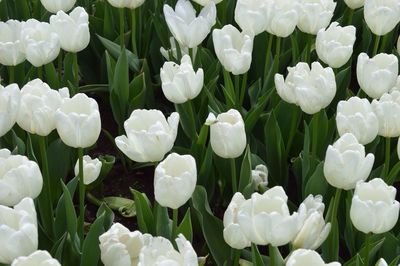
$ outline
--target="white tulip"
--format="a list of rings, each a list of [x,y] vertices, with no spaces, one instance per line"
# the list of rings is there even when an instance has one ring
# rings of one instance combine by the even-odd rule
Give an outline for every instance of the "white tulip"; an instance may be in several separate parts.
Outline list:
[[[376,99],[381,97],[385,93],[387,92],[395,86],[398,76],[398,60],[396,56],[392,54],[386,54],[382,53],[375,56],[371,59],[366,53],[362,53],[358,56],[357,65],[357,79],[360,86],[363,91],[369,96]]]
[[[43,183],[43,179],[39,167],[36,162],[30,161],[27,157],[19,155],[11,155],[10,151],[6,149],[2,149],[0,152],[0,205],[13,206],[20,202],[24,197],[34,198],[38,197],[42,189]]]
[[[333,22],[327,29],[320,29],[317,34],[316,41],[316,51],[320,59],[331,67],[334,68],[338,68],[344,65],[351,58],[353,51],[353,46],[355,42],[356,38],[356,28],[352,26],[341,27],[337,22]]]
[[[0,22],[0,64],[10,66],[15,66],[21,63],[25,60],[25,54],[23,45],[21,41],[21,35],[22,23],[16,20],[9,20],[6,22]]]
[[[143,110],[139,109],[133,111],[129,119],[125,121],[124,126],[127,135],[118,136],[115,140],[117,147],[128,157],[132,160],[138,162],[155,162],[160,161],[164,158],[165,154],[171,150],[174,144],[177,134],[179,122],[179,114],[174,111],[167,120],[160,110]]]
[[[36,212],[33,200],[30,198],[23,198],[18,204],[11,208],[0,205],[0,263],[7,264],[11,264],[13,260],[21,256],[26,256],[37,250],[38,246],[38,233]]]
[[[207,119],[205,124],[210,126],[210,139],[212,148],[215,153],[219,156],[223,158],[237,158],[242,154],[246,147],[247,142],[246,137],[245,127],[243,119],[241,115],[238,111],[234,109],[230,109],[228,112],[222,113],[215,117],[214,113],[210,113]]]
[[[10,266],[61,266],[61,264],[55,259],[46,251],[40,250],[38,250],[28,256],[23,256],[19,257],[15,260],[13,262]]]
[[[49,23],[44,22],[40,22],[34,19],[30,19],[22,24],[21,38],[22,44],[23,42],[26,58],[33,66],[38,67],[42,66],[51,62],[56,59],[59,54],[60,50],[60,43],[58,35],[54,32]]]
[[[314,114],[318,112],[329,105],[333,99],[336,93],[336,82],[334,73],[331,67],[323,68],[319,62],[312,62],[311,69],[307,63],[300,62],[294,67],[288,67],[288,75],[285,80],[281,74],[275,74],[275,86],[280,97],[286,102],[298,105],[302,110],[304,112],[308,114]]]
[[[62,11],[66,12],[72,9],[76,2],[76,0],[40,0],[45,9],[51,13],[57,13],[58,11]]]
[[[364,18],[368,26],[375,35],[381,36],[385,35],[394,29],[396,25],[400,22],[400,2],[397,0],[384,0],[386,1],[378,0],[365,0],[364,9]]]
[[[102,162],[97,158],[93,159],[90,156],[86,155],[84,156],[83,157],[83,169],[84,185],[88,185],[95,181],[99,176],[101,171],[102,166]],[[79,158],[75,165],[74,170],[75,176],[78,176],[79,172]]]
[[[299,20],[299,12],[298,14],[299,6],[299,0],[267,0],[267,3],[269,3],[269,6],[267,10],[267,14],[265,16],[267,20],[265,29],[268,33],[284,38],[289,36],[294,31]]]
[[[336,7],[337,3],[332,0],[299,0],[300,4],[299,9],[299,17],[298,26],[301,31],[306,33],[315,35],[321,29],[326,28],[329,24],[333,16],[334,11]]]
[[[260,164],[262,165],[257,165],[254,170],[251,171],[252,182],[253,181],[257,190],[261,185],[262,188],[266,188],[268,184],[268,168],[264,165]]]
[[[190,58],[188,55],[184,55],[181,60],[181,64],[179,65],[173,62],[165,62],[163,66],[160,71],[160,75],[162,83],[162,89],[165,96],[168,100],[176,104],[180,104],[197,97],[201,91],[203,87],[204,79],[204,74],[203,69],[199,69],[195,72]]]
[[[50,18],[50,24],[53,29],[58,35],[60,40],[60,44],[62,49],[69,52],[76,53],[81,51],[87,47],[90,41],[89,22],[89,16],[83,7],[77,7],[68,15],[62,11],[58,11],[56,15],[52,15]]]
[[[303,249],[297,249],[290,255],[286,263],[286,266],[311,266],[309,265],[316,266],[338,266],[342,265],[339,262],[325,263],[319,254],[313,250]]]
[[[382,258],[380,258],[375,265],[376,266],[388,266],[387,262]]]
[[[328,183],[336,188],[348,190],[355,188],[356,184],[358,181],[367,179],[372,169],[374,161],[374,155],[371,153],[367,155],[365,153],[365,149],[363,145],[359,144],[355,136],[351,133],[347,133],[342,136],[332,145],[327,148],[323,171],[324,171],[324,175]]]
[[[170,37],[169,42],[170,40],[170,43],[171,49],[167,49],[163,47],[160,48],[160,51],[163,57],[168,61],[177,61],[178,59],[178,51],[176,46],[176,42],[174,38],[175,37]],[[185,46],[181,45],[179,45],[181,56],[189,55],[189,48]],[[193,48],[193,58],[195,58],[197,53],[197,47]]]
[[[238,0],[236,4],[234,16],[236,22],[243,31],[248,33],[252,33],[253,35],[257,35],[261,33],[265,30],[267,20],[267,16],[266,14],[272,2],[263,0]]]
[[[360,143],[364,145],[369,143],[373,141],[378,134],[379,126],[379,122],[377,117],[374,112],[370,103],[367,99],[361,99],[355,96],[356,97],[352,97],[346,101],[340,101],[337,106],[336,123],[340,137],[346,133],[352,133],[357,139]]]
[[[192,0],[192,1],[197,3],[202,6],[205,6],[211,3],[211,2],[215,2],[213,3],[217,4],[223,1],[224,0]]]
[[[396,188],[389,186],[380,178],[376,178],[366,182],[361,182],[357,183],[350,210],[350,217],[354,226],[360,231],[367,234],[371,232],[375,234],[381,234],[390,231],[396,224],[398,220],[400,207],[400,203],[395,200],[396,194]]]
[[[4,136],[14,125],[16,121],[19,110],[21,94],[20,95],[20,90],[17,84],[12,84],[5,87],[0,85],[0,107],[1,105],[0,112],[0,137]]]
[[[189,0],[178,0],[174,11],[169,5],[165,4],[163,10],[168,27],[175,39],[182,45],[191,48],[193,48],[201,44],[210,32],[212,27],[216,22],[216,10],[215,3],[211,2],[202,9],[198,17],[196,17],[196,12]]]
[[[241,32],[233,26],[229,24],[230,25],[226,25],[221,29],[215,29],[212,34],[215,52],[219,60],[227,72],[231,72],[235,75],[245,74],[249,69],[251,64],[252,58],[253,42],[254,36]]]
[[[382,95],[382,97],[378,100],[373,100],[371,105],[378,119],[379,124],[379,128],[378,135],[385,137],[396,137],[400,136],[400,91],[395,90],[390,93],[386,93]]]
[[[60,108],[56,112],[55,116],[56,120],[56,125],[57,131],[62,141],[68,146],[76,148],[86,148],[91,146],[96,143],[101,131],[101,123],[98,105],[96,101],[82,93],[78,93],[72,98],[65,99]]]
[[[365,0],[344,0],[344,1],[349,8],[352,9],[356,9],[361,7],[365,5],[364,4]]]
[[[125,8],[134,9],[142,5],[145,1],[146,0],[107,0],[110,4],[111,5],[117,8]]]

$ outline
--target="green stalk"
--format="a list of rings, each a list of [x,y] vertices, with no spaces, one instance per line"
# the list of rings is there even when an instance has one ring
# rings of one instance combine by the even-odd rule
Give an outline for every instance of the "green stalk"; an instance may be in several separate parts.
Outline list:
[[[173,209],[173,225],[172,229],[171,242],[175,243],[174,242],[175,238],[176,238],[178,226],[178,209]]]
[[[124,29],[125,27],[125,19],[124,8],[120,8],[119,10],[119,14],[120,30],[120,45],[122,51],[125,47]]]
[[[280,57],[281,43],[281,39],[280,37],[276,37],[276,48],[275,55],[274,70],[274,74],[278,72],[279,71]]]
[[[236,249],[232,249],[233,255],[233,266],[238,266],[239,264],[240,257],[241,255],[241,250]]]
[[[285,159],[289,155],[290,151],[296,132],[298,125],[299,127],[299,123],[301,120],[302,112],[299,111],[298,108],[297,108],[294,115],[292,116],[290,130],[288,140],[286,147],[286,154]]]
[[[42,66],[39,66],[37,69],[37,74],[39,79],[43,81],[43,71]]]
[[[265,80],[268,74],[268,64],[271,56],[272,44],[274,36],[271,34],[269,34],[267,47],[265,63],[264,70],[264,80]]]
[[[60,52],[58,56],[57,70],[58,72],[59,78],[61,81],[62,77],[63,57],[63,52],[61,49]]]
[[[372,56],[375,56],[377,54],[379,46],[380,40],[381,37],[378,35],[376,35],[375,38],[374,46]]]
[[[230,161],[231,172],[232,178],[232,188],[233,194],[237,192],[238,190],[237,186],[236,169],[235,159],[233,158],[229,159]]]
[[[79,71],[78,58],[77,53],[72,53],[73,62],[74,72],[74,83],[77,87],[78,89],[79,85]]]
[[[131,12],[131,27],[132,46],[132,50],[134,54],[138,55],[137,45],[136,40],[136,9],[132,9]]]
[[[348,8],[349,12],[348,10],[347,25],[352,25],[353,16],[354,12],[354,10],[350,8]]]
[[[15,82],[15,68],[14,66],[10,66],[8,67],[9,77],[9,84],[11,84]]]
[[[78,148],[79,168],[79,209],[80,213],[78,223],[78,234],[82,243],[83,243],[84,235],[84,222],[85,208],[84,210],[85,192],[84,178],[83,169],[83,148]]]
[[[236,107],[240,112],[241,107],[240,102],[240,94],[241,96],[240,87],[240,75],[234,75],[234,84],[235,92],[236,100],[235,98],[236,103]]]
[[[240,106],[243,106],[244,98],[245,98],[245,94],[247,90],[247,80],[248,76],[247,71],[243,76],[242,83],[240,91],[241,91],[239,102],[240,102]]]
[[[317,143],[318,137],[317,137],[319,129],[319,124],[320,116],[322,112],[321,110],[320,112],[316,113],[315,116],[315,124],[313,125],[312,132],[312,146],[311,151],[313,156],[314,155],[316,159],[318,156],[317,147],[318,141]]]
[[[390,165],[390,143],[391,139],[388,137],[386,138],[385,139],[385,155],[384,172],[384,178],[387,178],[389,173]]]
[[[332,225],[332,229],[335,225],[336,227],[338,222],[337,220],[337,216],[340,200],[342,190],[338,188],[336,188],[336,190],[335,195],[333,200],[334,200],[332,212],[330,217],[330,221]],[[338,258],[338,254],[334,254],[334,258],[332,258],[330,259],[337,260]],[[328,236],[329,239],[332,236]]]
[[[363,265],[369,266],[369,259],[370,247],[370,243],[371,235],[372,234],[368,233],[366,234],[365,235],[365,244],[366,250],[364,260],[365,264]]]

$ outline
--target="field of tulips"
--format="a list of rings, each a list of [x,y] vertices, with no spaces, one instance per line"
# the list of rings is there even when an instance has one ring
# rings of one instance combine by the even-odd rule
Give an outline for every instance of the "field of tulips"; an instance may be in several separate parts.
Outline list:
[[[0,0],[0,266],[183,266],[206,265],[231,266],[323,266],[388,266],[400,265],[400,192],[400,78],[399,74],[400,44],[400,0]]]

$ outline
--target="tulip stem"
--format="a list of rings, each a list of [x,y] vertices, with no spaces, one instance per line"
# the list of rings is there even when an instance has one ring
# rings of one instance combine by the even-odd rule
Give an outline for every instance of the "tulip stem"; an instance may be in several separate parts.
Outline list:
[[[233,255],[233,266],[235,266],[239,265],[239,261],[241,256],[241,250],[237,249],[232,249]]]
[[[131,34],[132,40],[131,38],[132,44],[132,50],[134,54],[138,55],[137,45],[136,40],[136,9],[132,9],[131,12],[131,24],[132,22],[131,29]]]
[[[285,159],[289,155],[290,151],[293,141],[295,135],[297,130],[296,130],[299,125],[300,120],[301,122],[302,111],[301,113],[297,107],[293,115],[292,116],[291,125],[289,133],[288,141],[286,147],[286,154]]]
[[[332,210],[329,208],[327,216],[329,217],[329,220],[332,226],[332,228],[334,228],[338,226],[337,214],[339,206],[342,189],[336,188],[336,191],[333,200]],[[338,235],[333,235],[331,230],[331,232],[328,236],[327,241],[329,241],[329,243],[335,243],[339,242]],[[330,259],[334,260],[338,260],[338,254],[332,254],[333,257]],[[337,250],[336,247],[331,247],[335,250]]]
[[[63,51],[60,50],[60,52],[58,56],[58,59],[57,68],[60,81],[62,78],[62,72],[63,56]]]
[[[269,34],[268,41],[267,49],[266,54],[265,64],[264,71],[264,84],[266,81],[268,73],[268,69],[269,61],[271,56],[272,44],[274,36],[271,34]]]
[[[379,46],[380,40],[381,37],[378,35],[376,35],[375,38],[374,46],[372,56],[375,56],[377,54]]]
[[[15,68],[14,66],[10,66],[8,67],[9,77],[9,84],[10,84],[14,83],[15,77]]]
[[[173,224],[172,231],[171,240],[173,243],[176,236],[178,227],[178,209],[173,209]]]
[[[237,192],[238,190],[237,186],[236,169],[235,159],[233,158],[231,158],[230,161],[231,172],[232,178],[232,186],[233,194]]]
[[[80,213],[78,223],[79,221],[78,228],[78,234],[80,238],[81,242],[81,244],[83,243],[84,235],[84,218],[85,212],[84,208],[85,192],[84,178],[83,167],[83,148],[78,148],[79,166],[79,207]]]
[[[352,25],[353,16],[354,12],[354,10],[350,8],[346,8],[348,9],[348,16],[347,25]]]
[[[234,84],[236,99],[236,106],[239,111],[240,111],[241,105],[239,107],[240,101],[240,94],[241,96],[240,87],[241,87],[240,84],[240,75],[235,75],[234,78]]]
[[[388,137],[386,138],[385,139],[385,155],[384,172],[384,178],[387,178],[389,173],[390,161],[390,144],[391,139]]]
[[[279,72],[280,57],[281,43],[281,39],[280,37],[276,37],[276,45],[275,49],[276,48],[274,64],[274,74]]]
[[[42,66],[39,66],[37,69],[37,74],[39,79],[43,81],[43,71]]]
[[[74,76],[74,80],[75,78],[74,82],[78,89],[79,85],[79,71],[78,58],[77,53],[73,53],[72,56],[73,60]]]
[[[365,256],[365,260],[364,258],[365,263],[364,265],[368,266],[369,264],[369,259],[370,247],[370,243],[371,235],[372,234],[369,233],[365,234],[365,250],[366,248]]]
[[[240,102],[240,107],[243,106],[243,102],[244,102],[245,95],[247,88],[247,80],[248,76],[247,71],[243,76],[241,87]]]
[[[125,19],[124,8],[120,8],[119,10],[120,34],[120,40],[121,52],[125,47],[124,29],[125,27]]]

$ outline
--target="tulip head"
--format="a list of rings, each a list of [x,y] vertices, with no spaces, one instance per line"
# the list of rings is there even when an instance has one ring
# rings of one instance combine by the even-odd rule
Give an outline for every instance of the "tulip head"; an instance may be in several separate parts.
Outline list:
[[[24,47],[21,38],[22,23],[16,20],[9,20],[6,22],[0,22],[0,64],[8,66],[15,66],[21,63],[25,60],[25,56]]]
[[[385,137],[396,137],[400,136],[400,91],[395,90],[389,93],[384,93],[380,99],[372,101],[371,105],[378,119],[379,124],[379,128],[378,135]]]
[[[83,157],[83,169],[84,185],[88,185],[95,181],[99,176],[101,171],[102,166],[102,162],[97,158],[93,159],[90,156],[86,155],[84,156]],[[75,176],[78,176],[79,172],[79,160],[78,160],[75,165],[74,170]]]
[[[57,13],[58,11],[62,11],[66,12],[73,8],[76,2],[76,0],[40,0],[45,9],[51,13]]]
[[[19,257],[15,260],[13,262],[10,266],[39,266],[37,265],[44,266],[61,266],[61,265],[56,259],[52,258],[50,254],[46,251],[40,250],[34,252],[28,256],[23,256]]]
[[[374,34],[379,36],[383,36],[392,31],[395,27],[400,21],[400,2],[396,0],[384,0],[386,1],[378,0],[365,0],[364,9],[364,18],[367,24],[370,29]]]
[[[145,1],[146,0],[107,0],[110,4],[111,5],[117,8],[124,8],[133,9],[137,8],[142,5]]]
[[[301,31],[306,33],[315,35],[321,29],[326,28],[329,24],[333,16],[334,11],[336,7],[337,3],[332,0],[299,0],[300,5],[299,6],[299,17],[298,26]]]
[[[21,95],[20,90],[17,84],[12,84],[5,87],[0,85],[0,107],[1,105],[0,112],[0,137],[4,136],[14,125],[16,121],[20,107],[20,101]]]
[[[316,251],[307,249],[297,249],[291,254],[286,263],[286,266],[311,266],[309,265],[318,266],[341,266],[340,262],[325,263],[321,257]]]

